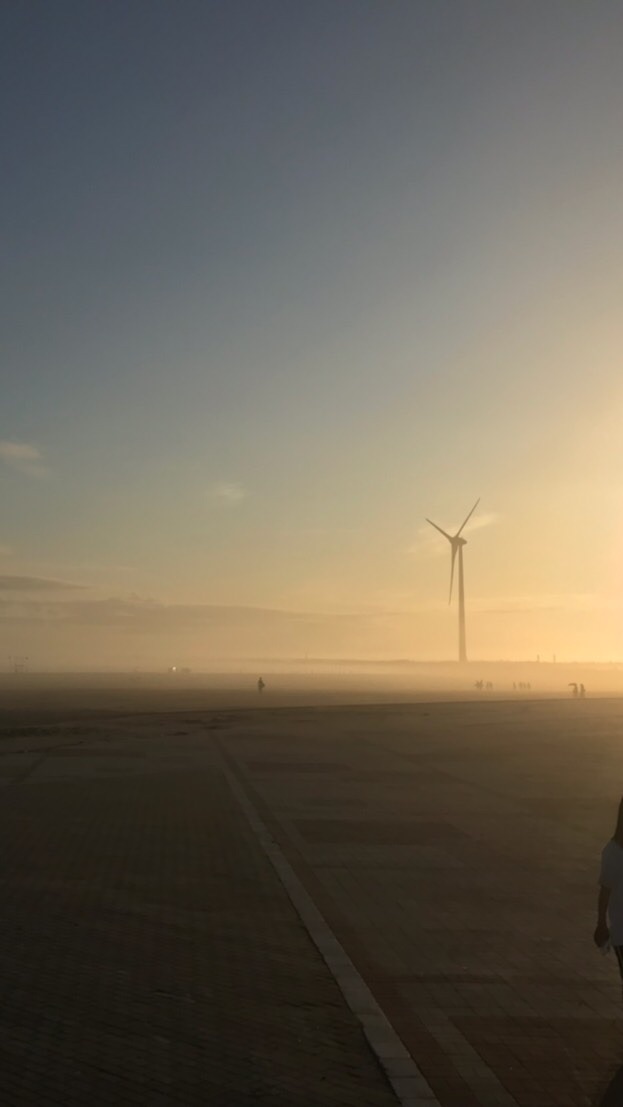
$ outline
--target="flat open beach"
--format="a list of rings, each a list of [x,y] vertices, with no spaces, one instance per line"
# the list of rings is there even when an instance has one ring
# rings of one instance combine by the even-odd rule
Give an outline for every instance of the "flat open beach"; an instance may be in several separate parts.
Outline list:
[[[0,721],[3,928],[0,949],[4,994],[0,1033],[1,1101],[8,1105],[82,1104],[385,1105],[457,1107],[594,1107],[619,1103],[615,1079],[623,1060],[623,1011],[616,963],[591,945],[600,850],[611,833],[623,783],[623,700],[524,700],[297,706],[204,706],[161,701],[92,690],[78,693],[5,691]]]

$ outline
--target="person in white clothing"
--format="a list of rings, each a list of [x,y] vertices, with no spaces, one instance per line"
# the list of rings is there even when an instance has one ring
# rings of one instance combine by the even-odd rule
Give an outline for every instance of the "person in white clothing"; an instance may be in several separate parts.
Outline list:
[[[602,851],[597,912],[598,916],[594,936],[595,944],[601,948],[610,943],[617,956],[620,972],[623,980],[623,798],[619,805],[617,822],[614,834]]]

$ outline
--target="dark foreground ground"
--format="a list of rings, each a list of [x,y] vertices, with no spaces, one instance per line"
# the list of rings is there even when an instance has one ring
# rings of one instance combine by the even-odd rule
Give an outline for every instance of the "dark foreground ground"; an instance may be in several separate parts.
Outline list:
[[[582,703],[541,701],[127,715],[44,712],[0,712],[1,931],[0,1102],[5,1105],[327,1105],[432,1107],[610,1107],[623,1101],[616,1074],[623,1061],[623,1008],[615,964],[591,947],[598,859],[623,788],[623,702],[588,700]],[[243,809],[240,796],[261,819],[393,1027],[422,1077],[392,1090],[352,1011],[302,924]]]

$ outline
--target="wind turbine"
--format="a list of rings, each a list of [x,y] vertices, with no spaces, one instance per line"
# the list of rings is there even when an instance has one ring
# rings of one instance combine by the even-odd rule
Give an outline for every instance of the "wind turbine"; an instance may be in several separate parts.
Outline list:
[[[474,505],[455,534],[451,535],[444,530],[430,519],[426,520],[450,542],[451,548],[451,570],[449,600],[449,605],[452,597],[455,563],[458,552],[458,593],[459,615],[459,662],[467,662],[466,650],[465,617],[464,582],[463,555],[463,548],[467,543],[461,534],[480,501],[480,497]]]

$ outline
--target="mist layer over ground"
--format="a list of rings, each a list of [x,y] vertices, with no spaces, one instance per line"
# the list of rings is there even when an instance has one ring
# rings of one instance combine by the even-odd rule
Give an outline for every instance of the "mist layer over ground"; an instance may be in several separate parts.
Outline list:
[[[494,662],[472,662],[466,666],[441,662],[435,664],[313,661],[296,663],[272,661],[247,661],[225,664],[211,672],[172,671],[160,672],[0,673],[0,714],[4,711],[73,711],[77,710],[146,711],[208,710],[230,708],[282,708],[304,706],[423,702],[448,699],[484,702],[494,699],[572,698],[573,687],[584,683],[588,697],[623,695],[623,666],[586,663],[570,664]],[[266,686],[260,695],[256,684],[261,675]]]

